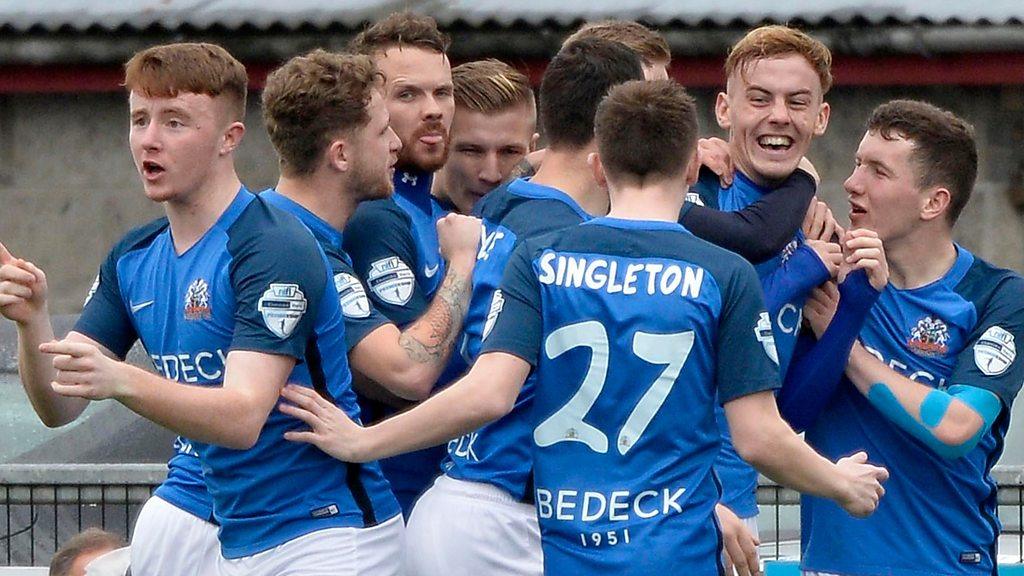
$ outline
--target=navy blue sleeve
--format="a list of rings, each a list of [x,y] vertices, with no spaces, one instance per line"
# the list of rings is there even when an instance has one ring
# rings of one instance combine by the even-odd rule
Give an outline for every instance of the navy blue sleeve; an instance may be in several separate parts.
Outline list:
[[[328,260],[331,265],[334,284],[339,296],[341,308],[345,323],[345,330],[347,350],[350,351],[369,334],[381,326],[391,322],[375,308],[368,297],[364,286],[348,263],[338,256],[328,252]]]
[[[235,327],[231,350],[245,350],[290,356],[301,362],[304,357],[307,344],[314,333],[323,298],[338,294],[329,283],[327,261],[313,235],[296,220],[287,223],[283,213],[261,228],[233,225],[227,247],[232,258],[229,270],[231,282],[236,298]]]
[[[720,211],[713,205],[702,206],[688,201],[681,213],[680,222],[695,235],[738,254],[755,264],[768,260],[782,251],[799,230],[811,199],[817,190],[813,177],[801,170],[797,170],[777,188],[746,208],[738,211]],[[709,177],[702,173],[702,181]]]
[[[99,343],[121,359],[125,358],[132,346],[139,338],[121,291],[120,282],[117,270],[119,260],[127,253],[135,249],[144,247],[157,235],[167,228],[167,219],[160,219],[131,231],[114,246],[101,266],[99,273],[85,301],[84,308],[73,329]]]
[[[716,378],[720,403],[724,404],[739,397],[766,390],[771,390],[779,387],[778,367],[770,320],[765,309],[756,273],[750,264],[737,260],[740,265],[727,279],[722,291],[722,310],[718,326],[716,349]]]
[[[535,251],[529,247],[530,243],[524,242],[515,249],[506,267],[501,286],[494,294],[491,307],[491,313],[498,313],[490,332],[485,326],[485,334],[481,349],[481,354],[489,352],[506,352],[522,358],[533,366],[537,365],[543,333],[540,288],[532,263],[532,255]]]
[[[1024,280],[1019,276],[1011,275],[998,284],[985,305],[979,312],[978,323],[967,341],[967,345],[958,356],[956,365],[948,381],[952,385],[967,385],[988,390],[996,394],[1007,408],[1011,407],[1014,398],[1024,382],[1024,363],[1017,356],[1016,344],[1024,341]]]
[[[854,270],[839,286],[840,299],[834,317],[818,342],[806,331],[800,337],[785,379],[777,397],[780,412],[785,420],[797,431],[805,430],[814,424],[822,410],[827,406],[839,385],[846,366],[852,346],[857,338],[871,308],[882,294],[871,286],[866,273],[862,270]]]
[[[415,271],[419,265],[412,225],[407,216],[391,201],[381,200],[361,204],[347,224],[344,233],[344,249],[351,258],[355,273],[369,288],[369,297],[382,314],[402,328],[416,320],[430,305],[422,288],[416,280]]]
[[[767,308],[772,317],[776,317],[783,306],[796,300],[806,297],[813,288],[828,280],[830,276],[828,270],[811,247],[806,244],[801,244],[785,262],[775,270],[761,279],[761,283],[765,298]]]

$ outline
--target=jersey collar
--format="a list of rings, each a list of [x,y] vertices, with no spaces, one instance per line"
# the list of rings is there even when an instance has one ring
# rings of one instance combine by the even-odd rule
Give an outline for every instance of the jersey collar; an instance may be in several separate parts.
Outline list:
[[[327,222],[300,204],[272,188],[260,193],[260,197],[265,198],[270,204],[296,215],[302,223],[313,232],[315,236],[322,239],[335,248],[341,249],[343,236],[341,232],[336,229]]]
[[[396,169],[393,176],[394,194],[400,196],[427,213],[431,212],[431,192],[433,173],[417,169],[410,168],[406,169]]]
[[[564,192],[555,188],[533,183],[529,180],[525,179],[517,179],[508,184],[508,189],[510,193],[523,197],[541,199],[550,199],[562,202],[571,208],[585,221],[594,217],[583,210],[573,198]]]

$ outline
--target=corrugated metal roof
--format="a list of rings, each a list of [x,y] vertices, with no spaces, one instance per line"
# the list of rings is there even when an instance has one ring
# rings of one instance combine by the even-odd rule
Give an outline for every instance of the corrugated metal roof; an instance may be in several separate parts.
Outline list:
[[[0,28],[21,32],[70,30],[75,31],[161,28],[170,30],[182,27],[200,30],[223,28],[231,30],[247,27],[258,29],[281,27],[286,29],[339,27],[353,29],[395,10],[405,8],[435,17],[444,26],[458,25],[535,26],[550,24],[569,27],[577,21],[605,18],[639,19],[663,27],[723,27],[746,26],[763,22],[798,22],[808,25],[881,24],[885,23],[939,25],[961,24],[1014,25],[1024,24],[1024,2],[1017,0],[953,1],[909,0],[718,0],[712,7],[707,0],[523,0],[349,0],[333,3],[322,0],[165,0],[53,0],[38,2],[29,0],[0,0]]]

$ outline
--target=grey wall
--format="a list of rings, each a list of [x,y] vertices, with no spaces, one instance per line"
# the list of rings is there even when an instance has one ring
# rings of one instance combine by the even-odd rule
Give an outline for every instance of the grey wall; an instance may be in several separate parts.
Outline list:
[[[53,313],[77,312],[105,253],[123,232],[162,213],[143,196],[127,147],[126,99],[122,93],[109,94],[0,96],[0,238],[14,253],[38,263],[48,274]],[[1024,86],[997,88],[838,88],[828,95],[834,111],[828,133],[814,144],[810,155],[824,178],[820,193],[844,222],[847,210],[841,184],[852,168],[852,160],[866,117],[875,105],[893,97],[913,97],[925,99],[960,113],[975,124],[980,145],[981,169],[976,194],[960,221],[958,240],[994,263],[1024,272],[1024,228],[1020,214],[1007,199],[1012,175],[1024,161]],[[249,108],[249,130],[238,155],[239,174],[252,189],[262,189],[276,180],[276,159],[263,131],[254,97]],[[695,90],[707,115],[702,120],[706,131],[714,131],[713,118],[710,113],[714,95],[712,90]]]

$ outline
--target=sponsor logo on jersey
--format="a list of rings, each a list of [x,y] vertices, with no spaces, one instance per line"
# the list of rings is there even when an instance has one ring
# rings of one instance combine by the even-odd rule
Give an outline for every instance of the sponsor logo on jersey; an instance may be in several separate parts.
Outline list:
[[[312,518],[322,518],[336,516],[340,513],[339,508],[336,504],[329,504],[329,505],[314,509],[310,513]]]
[[[1011,333],[999,326],[990,326],[973,346],[974,357],[976,365],[981,372],[988,376],[997,376],[1003,374],[1015,360],[1016,356],[1014,337]]]
[[[407,172],[403,172],[401,180],[402,183],[409,184],[414,187],[417,185],[418,176],[411,174]]]
[[[132,314],[135,314],[146,308],[147,308],[155,303],[154,299],[132,304],[131,303],[130,307]]]
[[[424,274],[427,279],[431,278],[438,272],[439,268],[439,263],[435,263],[432,267],[424,267]]]
[[[756,339],[761,343],[767,356],[775,363],[779,364],[778,354],[773,332],[770,318],[767,312],[761,312],[754,329]]]
[[[354,276],[344,272],[340,272],[334,276],[334,282],[338,293],[343,314],[347,317],[352,318],[365,318],[369,316],[371,312],[370,304],[361,282]]]
[[[208,283],[202,278],[198,278],[189,285],[185,296],[184,309],[184,316],[186,320],[192,321],[210,319],[211,313],[209,287]]]
[[[372,263],[367,275],[367,279],[370,289],[382,300],[387,303],[398,306],[406,305],[411,298],[415,282],[415,278],[411,269],[398,257],[392,256]]]
[[[179,382],[194,383],[201,383],[220,382],[223,378],[223,369],[226,362],[226,353],[221,349],[214,350],[202,350],[192,353],[164,354],[150,354],[155,370],[168,379]]]
[[[259,299],[257,309],[262,315],[265,324],[270,331],[282,339],[289,337],[293,332],[306,310],[308,304],[304,294],[296,284],[272,283]]]
[[[101,276],[97,275],[94,280],[93,284],[88,292],[83,304],[83,307],[87,306],[91,300],[94,296],[99,287],[100,283],[100,277]]]
[[[920,356],[927,357],[933,357],[945,355],[948,351],[947,343],[950,337],[947,325],[940,319],[927,316],[920,319],[912,330],[907,344],[911,351]]]
[[[541,519],[554,519],[559,521],[608,522],[634,522],[655,517],[660,515],[665,516],[682,513],[682,497],[686,491],[684,487],[674,488],[648,489],[635,494],[625,490],[618,490],[607,493],[592,491],[561,489],[553,491],[542,488],[536,488],[536,500],[538,515]]]
[[[505,300],[500,289],[494,292],[486,319],[484,327],[482,332],[481,339],[486,339],[495,325],[497,319],[503,308]]]

